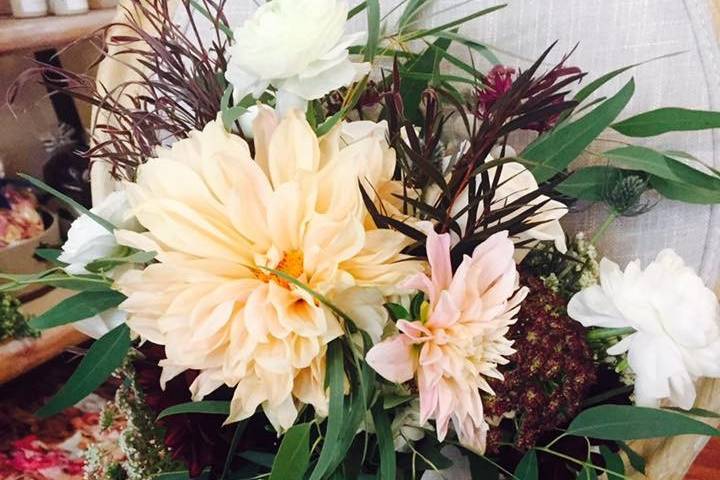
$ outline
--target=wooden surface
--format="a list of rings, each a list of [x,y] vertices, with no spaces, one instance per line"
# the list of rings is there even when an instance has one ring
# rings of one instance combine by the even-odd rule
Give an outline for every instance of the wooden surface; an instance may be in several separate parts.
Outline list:
[[[94,10],[86,14],[71,16],[52,16],[27,19],[17,19],[6,17],[0,17],[0,54],[26,50],[37,50],[50,47],[58,47],[66,45],[79,38],[90,35],[99,29],[107,25],[114,19],[116,9],[107,9],[105,10]]]
[[[88,339],[87,337],[68,325],[44,331],[40,338],[9,341],[0,345],[0,384],[5,383],[42,364],[56,356],[68,348],[79,344]],[[54,290],[49,293],[25,305],[22,309],[29,314],[37,314],[43,312],[72,294],[61,290]]]

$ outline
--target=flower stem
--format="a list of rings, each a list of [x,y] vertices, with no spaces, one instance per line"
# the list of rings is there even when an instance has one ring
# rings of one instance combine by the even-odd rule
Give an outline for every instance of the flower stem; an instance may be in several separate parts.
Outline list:
[[[623,336],[634,333],[636,331],[631,327],[626,327],[624,328],[597,328],[590,331],[587,335],[587,339],[592,342],[602,340]]]
[[[602,237],[606,231],[614,222],[618,218],[618,214],[613,210],[611,210],[610,213],[606,219],[597,230],[592,238],[590,243],[594,246]]]

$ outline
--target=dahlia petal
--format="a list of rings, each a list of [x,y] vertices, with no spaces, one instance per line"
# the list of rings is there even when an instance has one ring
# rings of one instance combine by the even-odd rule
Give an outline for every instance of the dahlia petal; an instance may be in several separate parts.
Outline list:
[[[389,381],[396,383],[403,383],[412,379],[417,368],[417,357],[413,350],[412,343],[403,335],[397,335],[376,345],[369,350],[366,356],[366,361],[376,372]]]

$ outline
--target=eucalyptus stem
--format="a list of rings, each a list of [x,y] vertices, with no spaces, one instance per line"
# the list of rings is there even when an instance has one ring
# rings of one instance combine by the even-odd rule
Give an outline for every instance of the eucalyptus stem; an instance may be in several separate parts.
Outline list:
[[[595,246],[596,244],[605,233],[607,229],[611,226],[618,217],[618,213],[611,209],[610,213],[606,219],[601,225],[595,233],[591,240],[591,245]]]

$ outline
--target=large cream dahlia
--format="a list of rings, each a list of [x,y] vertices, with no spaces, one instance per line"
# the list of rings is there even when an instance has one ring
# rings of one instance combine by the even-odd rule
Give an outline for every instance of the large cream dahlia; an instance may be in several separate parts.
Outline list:
[[[192,389],[197,401],[223,384],[236,388],[228,422],[248,418],[260,405],[276,428],[289,428],[296,418],[298,403],[312,404],[320,415],[327,411],[327,397],[324,386],[326,345],[344,332],[336,316],[304,290],[264,267],[281,271],[330,298],[350,287],[372,287],[389,290],[420,267],[400,253],[409,241],[397,232],[369,227],[357,182],[387,182],[384,173],[393,154],[379,137],[371,135],[348,144],[335,131],[319,141],[300,112],[291,112],[280,123],[268,109],[262,109],[254,125],[255,159],[243,139],[226,132],[219,121],[164,150],[138,169],[137,181],[126,186],[135,214],[148,233],[119,232],[119,241],[146,250],[156,250],[158,262],[141,271],[129,272],[117,284],[128,299],[122,306],[130,315],[128,325],[141,336],[166,347],[165,379],[185,369],[202,370]]]

